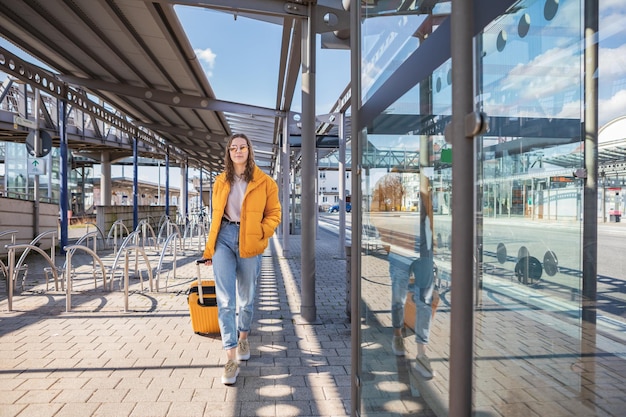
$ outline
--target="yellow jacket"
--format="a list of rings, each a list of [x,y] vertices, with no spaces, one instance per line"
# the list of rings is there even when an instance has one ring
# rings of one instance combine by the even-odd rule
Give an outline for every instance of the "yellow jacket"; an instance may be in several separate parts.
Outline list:
[[[275,181],[259,168],[255,167],[252,181],[248,183],[242,204],[239,235],[239,249],[241,257],[245,258],[262,254],[267,247],[270,238],[281,221],[281,207],[278,195],[278,187]],[[215,249],[216,242],[230,191],[230,184],[227,180],[224,172],[216,177],[212,194],[212,212],[210,229],[203,255],[204,259],[212,259]]]

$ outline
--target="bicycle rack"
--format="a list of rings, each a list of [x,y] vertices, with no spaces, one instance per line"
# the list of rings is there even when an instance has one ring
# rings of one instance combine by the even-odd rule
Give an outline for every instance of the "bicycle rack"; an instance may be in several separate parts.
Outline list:
[[[11,243],[9,244],[15,244],[16,238],[16,234],[19,232],[15,230],[8,230],[10,231],[6,231],[0,232],[0,239],[4,236],[10,235],[11,237]],[[5,279],[8,279],[9,275],[7,267],[0,258],[0,272],[2,272],[5,277]]]
[[[75,251],[80,249],[92,255],[93,260],[98,262],[100,264],[103,280],[103,288],[106,289],[106,269],[100,257],[96,254],[95,250],[92,250],[86,246],[77,244],[68,246],[64,247],[66,253],[65,269],[66,293],[66,312],[71,312],[71,293],[73,285],[72,276],[72,257]],[[94,281],[94,286],[97,290],[97,281],[95,273],[95,263],[94,265],[93,273]]]
[[[154,291],[153,290],[153,276],[148,257],[147,256],[143,248],[139,246],[129,246],[122,249],[125,252],[124,263],[124,312],[129,312],[129,252],[135,251],[136,256],[138,252],[142,254],[148,270],[150,292]],[[141,287],[141,291],[143,291],[143,280],[140,272],[139,276]]]
[[[198,250],[203,250],[207,235],[206,230],[207,228],[203,219],[199,219],[198,216],[194,216],[188,223],[185,228],[183,239],[186,243],[188,238],[189,238],[192,244],[195,236],[194,232],[197,231],[198,243]]]
[[[111,237],[113,237],[114,248],[114,252],[117,252],[118,230],[120,230],[119,237],[123,237],[125,233],[125,235],[129,235],[129,230],[125,225],[122,220],[118,220],[113,223],[108,233],[106,241],[106,245],[110,247],[109,244]]]
[[[145,219],[140,221],[135,230],[135,232],[139,232],[142,240],[142,247],[145,248],[146,238],[148,234],[147,232],[149,231],[152,237],[154,244],[154,248],[157,252],[159,250],[156,236],[152,227],[147,219]]]
[[[50,258],[52,263],[51,265],[56,269],[55,258],[56,238],[57,240],[58,230],[52,230],[50,231],[42,232],[23,248],[25,248],[13,270],[13,274],[10,274],[11,278],[17,282],[18,275],[20,271],[24,271],[24,274],[22,278],[22,290],[24,287],[24,283],[26,280],[28,272],[28,265],[24,265],[24,261],[29,253],[34,247],[38,248],[37,244],[45,237],[50,236],[51,240]],[[58,291],[58,283],[55,278],[55,290]]]
[[[89,228],[92,226],[96,228],[96,230],[102,241],[104,246],[106,247],[107,243],[107,239],[105,237],[103,232],[99,226],[97,224],[93,223],[85,223],[85,224],[87,227],[87,234],[91,233],[90,231],[89,233]]]
[[[84,234],[75,244],[71,246],[78,246],[87,247],[82,243],[88,241],[89,237],[93,239],[93,252],[97,252],[97,243],[98,235],[99,231],[95,231]],[[48,284],[49,276],[48,276],[51,272],[51,267],[45,267],[44,272],[46,275],[46,290],[48,290]],[[57,267],[57,272],[63,274],[67,266],[67,257],[65,264],[61,267]],[[70,267],[69,271],[70,275],[72,270]],[[95,262],[93,265],[95,269]]]
[[[177,237],[180,239],[179,231],[175,231],[169,235],[164,244],[161,253],[156,271],[156,287],[157,293],[159,290],[161,271],[163,262],[169,243]],[[176,274],[177,246],[174,242],[173,249],[173,261],[172,268],[173,278],[176,278]],[[166,278],[165,291],[168,289],[169,271]]]
[[[13,244],[4,246],[8,249],[9,267],[8,294],[7,298],[8,302],[8,311],[12,311],[13,287],[13,276],[15,272],[15,250],[18,249],[33,250],[41,254],[48,263],[50,265],[55,282],[55,288],[58,288],[58,276],[56,267],[53,261],[43,249],[31,244]],[[62,290],[64,286],[63,281],[61,281]]]
[[[164,230],[166,232],[167,240],[169,237],[174,232],[178,234],[179,240],[180,249],[184,251],[184,244],[182,239],[182,235],[178,226],[178,225],[172,222],[168,219],[159,227],[159,233],[157,239],[158,242],[161,242]]]

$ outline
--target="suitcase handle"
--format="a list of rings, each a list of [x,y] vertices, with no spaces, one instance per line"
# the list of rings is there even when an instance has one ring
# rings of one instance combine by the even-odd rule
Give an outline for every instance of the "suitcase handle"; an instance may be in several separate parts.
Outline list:
[[[201,264],[205,264],[210,261],[212,260],[210,259],[201,258],[196,260],[197,272],[198,285],[198,289],[199,303],[203,305],[204,305],[204,299],[203,295],[202,282],[200,272],[200,266]]]

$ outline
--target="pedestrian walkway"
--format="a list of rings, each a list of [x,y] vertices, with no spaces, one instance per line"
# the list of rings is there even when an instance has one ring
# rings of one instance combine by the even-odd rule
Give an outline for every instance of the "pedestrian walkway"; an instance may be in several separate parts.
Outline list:
[[[130,262],[130,289],[127,309],[118,274],[111,292],[102,290],[102,280],[97,274],[95,290],[91,256],[76,254],[70,313],[66,311],[66,294],[52,287],[46,292],[42,260],[36,256],[28,257],[29,271],[24,290],[18,288],[9,313],[4,279],[0,284],[0,417],[71,416],[159,417],[182,416],[346,416],[350,415],[351,329],[346,313],[346,260],[338,258],[338,240],[333,228],[319,227],[316,243],[316,302],[318,318],[315,324],[303,324],[300,318],[301,236],[290,237],[285,259],[281,239],[275,236],[263,257],[254,324],[250,335],[251,359],[243,363],[235,386],[224,386],[220,379],[226,361],[219,335],[202,336],[193,333],[187,302],[187,289],[197,278],[196,259],[201,255],[197,244],[179,254],[175,277],[170,263],[151,293],[143,262]],[[495,268],[495,262],[486,264],[481,299],[475,313],[475,408],[480,415],[525,416],[619,416],[626,405],[623,393],[626,330],[604,320],[591,334],[583,334],[572,306],[522,284]],[[362,252],[361,317],[360,413],[367,416],[414,415],[425,417],[448,416],[451,288],[444,281],[439,289],[441,299],[432,325],[429,358],[437,376],[430,380],[414,373],[416,347],[411,330],[405,332],[406,355],[400,358],[392,352],[389,265],[385,249]],[[111,250],[99,252],[108,269],[113,264],[114,255]],[[146,247],[152,270],[157,264],[159,252]],[[201,277],[210,278],[213,269],[201,266]],[[595,345],[590,354],[584,343],[592,337]]]
[[[25,291],[16,290],[12,311],[8,311],[5,282],[0,283],[0,417],[69,416],[129,417],[262,416],[347,416],[350,409],[350,325],[346,315],[345,288],[345,259],[336,258],[337,240],[330,235],[316,240],[317,298],[318,323],[310,325],[297,320],[300,309],[300,236],[292,236],[289,241],[289,258],[284,258],[280,239],[274,237],[263,258],[254,324],[250,335],[251,359],[243,364],[235,386],[224,386],[220,380],[225,360],[219,335],[201,336],[192,331],[185,291],[197,277],[195,261],[200,255],[196,248],[178,256],[175,278],[171,272],[165,289],[165,274],[161,275],[158,291],[148,291],[147,273],[139,266],[142,282],[136,277],[130,279],[129,312],[124,312],[124,293],[116,279],[113,291],[104,291],[99,276],[95,290],[90,257],[77,255],[74,260],[75,272],[71,311],[66,313],[66,297],[64,291],[45,291],[43,263],[36,255],[28,257],[29,270]],[[114,254],[110,250],[99,254],[107,266],[112,265]],[[153,269],[159,259],[155,251],[148,256]],[[205,279],[211,276],[212,269],[202,266],[201,273]],[[65,259],[56,259],[60,266]]]

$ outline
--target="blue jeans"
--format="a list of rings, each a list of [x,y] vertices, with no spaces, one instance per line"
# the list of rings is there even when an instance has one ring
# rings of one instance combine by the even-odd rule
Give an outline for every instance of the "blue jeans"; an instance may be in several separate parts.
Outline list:
[[[217,239],[214,255],[212,261],[216,287],[216,296],[218,307],[218,318],[221,334],[223,347],[227,350],[237,346],[238,338],[238,332],[250,332],[254,309],[254,303],[257,281],[261,268],[261,255],[243,259],[239,254],[239,225],[231,223],[222,223]]]
[[[415,277],[415,283],[412,291],[416,307],[415,330],[414,328],[416,342],[424,345],[428,344],[432,317],[432,310],[431,306],[434,287],[434,279],[432,271],[432,262],[428,262],[427,258],[419,258],[415,260],[391,253],[388,255],[389,263],[389,272],[392,286],[391,305],[392,326],[397,329],[402,328],[404,321],[404,313],[406,298],[409,293],[409,278],[412,273]]]

